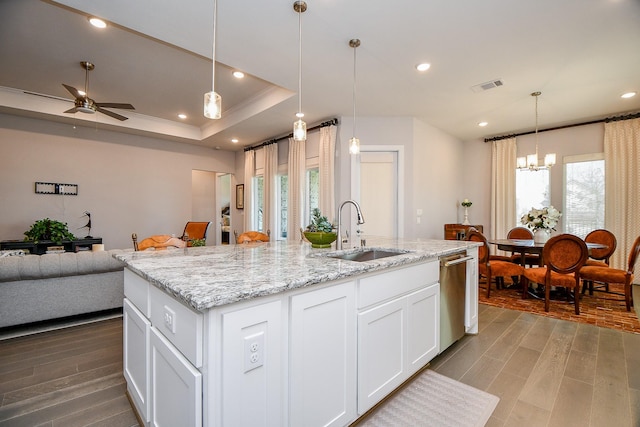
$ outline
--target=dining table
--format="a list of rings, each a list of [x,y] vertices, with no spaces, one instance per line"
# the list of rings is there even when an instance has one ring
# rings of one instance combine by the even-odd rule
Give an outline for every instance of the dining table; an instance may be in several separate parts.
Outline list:
[[[544,262],[542,254],[545,242],[537,242],[532,239],[489,239],[488,243],[496,245],[499,250],[518,253],[521,255],[521,265],[525,266],[526,254],[534,254],[539,256],[539,261],[538,266],[543,266]],[[590,252],[593,249],[606,249],[607,245],[596,243],[586,242],[587,248]]]
[[[521,256],[521,265],[525,266],[526,256],[528,254],[534,254],[539,256],[538,261],[538,267],[544,266],[543,251],[546,242],[537,242],[532,239],[489,239],[488,243],[496,245],[498,249],[505,251],[519,253]],[[536,298],[541,299],[543,298],[543,292],[540,285],[537,289],[534,289],[530,286],[528,290],[528,294]],[[597,243],[585,242],[589,251],[593,249],[606,249],[607,245]],[[566,295],[562,289],[562,291],[556,296],[554,291],[550,292],[553,300],[557,297],[563,298]]]

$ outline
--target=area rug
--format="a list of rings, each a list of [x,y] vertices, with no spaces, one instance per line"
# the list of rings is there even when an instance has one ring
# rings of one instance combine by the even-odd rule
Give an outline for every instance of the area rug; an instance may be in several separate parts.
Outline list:
[[[610,293],[595,290],[593,295],[586,294],[581,296],[580,305],[580,315],[575,314],[573,302],[569,302],[565,300],[551,301],[549,313],[544,311],[544,300],[536,299],[530,296],[526,299],[522,299],[521,289],[504,289],[496,290],[494,284],[491,291],[491,296],[487,299],[485,283],[481,283],[479,291],[479,303],[514,310],[529,312],[543,316],[593,325],[627,332],[640,333],[640,321],[634,309],[628,312],[625,305],[623,293],[623,285],[610,284]]]
[[[481,427],[485,425],[499,401],[498,397],[449,378],[430,370],[425,370],[395,395],[381,405],[369,416],[357,424],[358,426],[375,427]]]

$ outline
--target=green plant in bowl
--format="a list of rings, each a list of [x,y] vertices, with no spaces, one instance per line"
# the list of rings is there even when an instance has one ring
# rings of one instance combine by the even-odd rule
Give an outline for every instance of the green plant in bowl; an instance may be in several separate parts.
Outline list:
[[[307,227],[304,233],[305,238],[310,242],[313,248],[329,248],[336,239],[338,237],[334,231],[334,225],[328,220],[326,216],[323,216],[318,208],[314,208],[312,212],[310,223]]]
[[[30,229],[24,232],[25,237],[24,241],[32,241],[36,242],[41,241],[52,241],[59,245],[64,241],[69,241],[76,240],[76,237],[70,232],[69,232],[67,224],[62,222],[46,218],[44,219],[38,220],[32,225]]]

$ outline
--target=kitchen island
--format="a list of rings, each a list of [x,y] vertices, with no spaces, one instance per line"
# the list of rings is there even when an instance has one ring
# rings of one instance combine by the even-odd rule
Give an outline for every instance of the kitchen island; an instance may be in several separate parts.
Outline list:
[[[467,264],[465,326],[467,333],[477,333],[477,244],[472,242],[430,240],[416,241],[367,238],[372,247],[392,256],[360,262],[332,257],[361,250],[311,249],[309,244],[280,242],[127,253],[116,256],[125,263],[124,340],[124,370],[128,393],[145,425],[233,426],[348,425],[426,365],[439,351],[439,257],[462,251],[473,258]]]

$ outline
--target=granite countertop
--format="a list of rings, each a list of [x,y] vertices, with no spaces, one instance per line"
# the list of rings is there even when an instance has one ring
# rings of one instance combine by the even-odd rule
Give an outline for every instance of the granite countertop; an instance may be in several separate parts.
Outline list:
[[[476,242],[445,240],[412,240],[375,238],[367,237],[368,249],[391,249],[404,252],[400,255],[363,262],[349,261],[327,257],[331,254],[347,253],[359,250],[312,249],[309,243],[280,241],[268,243],[212,246],[156,251],[126,252],[113,255],[119,260],[125,262],[128,268],[196,310],[204,311],[213,307],[273,294],[285,291],[422,261],[477,246]]]

